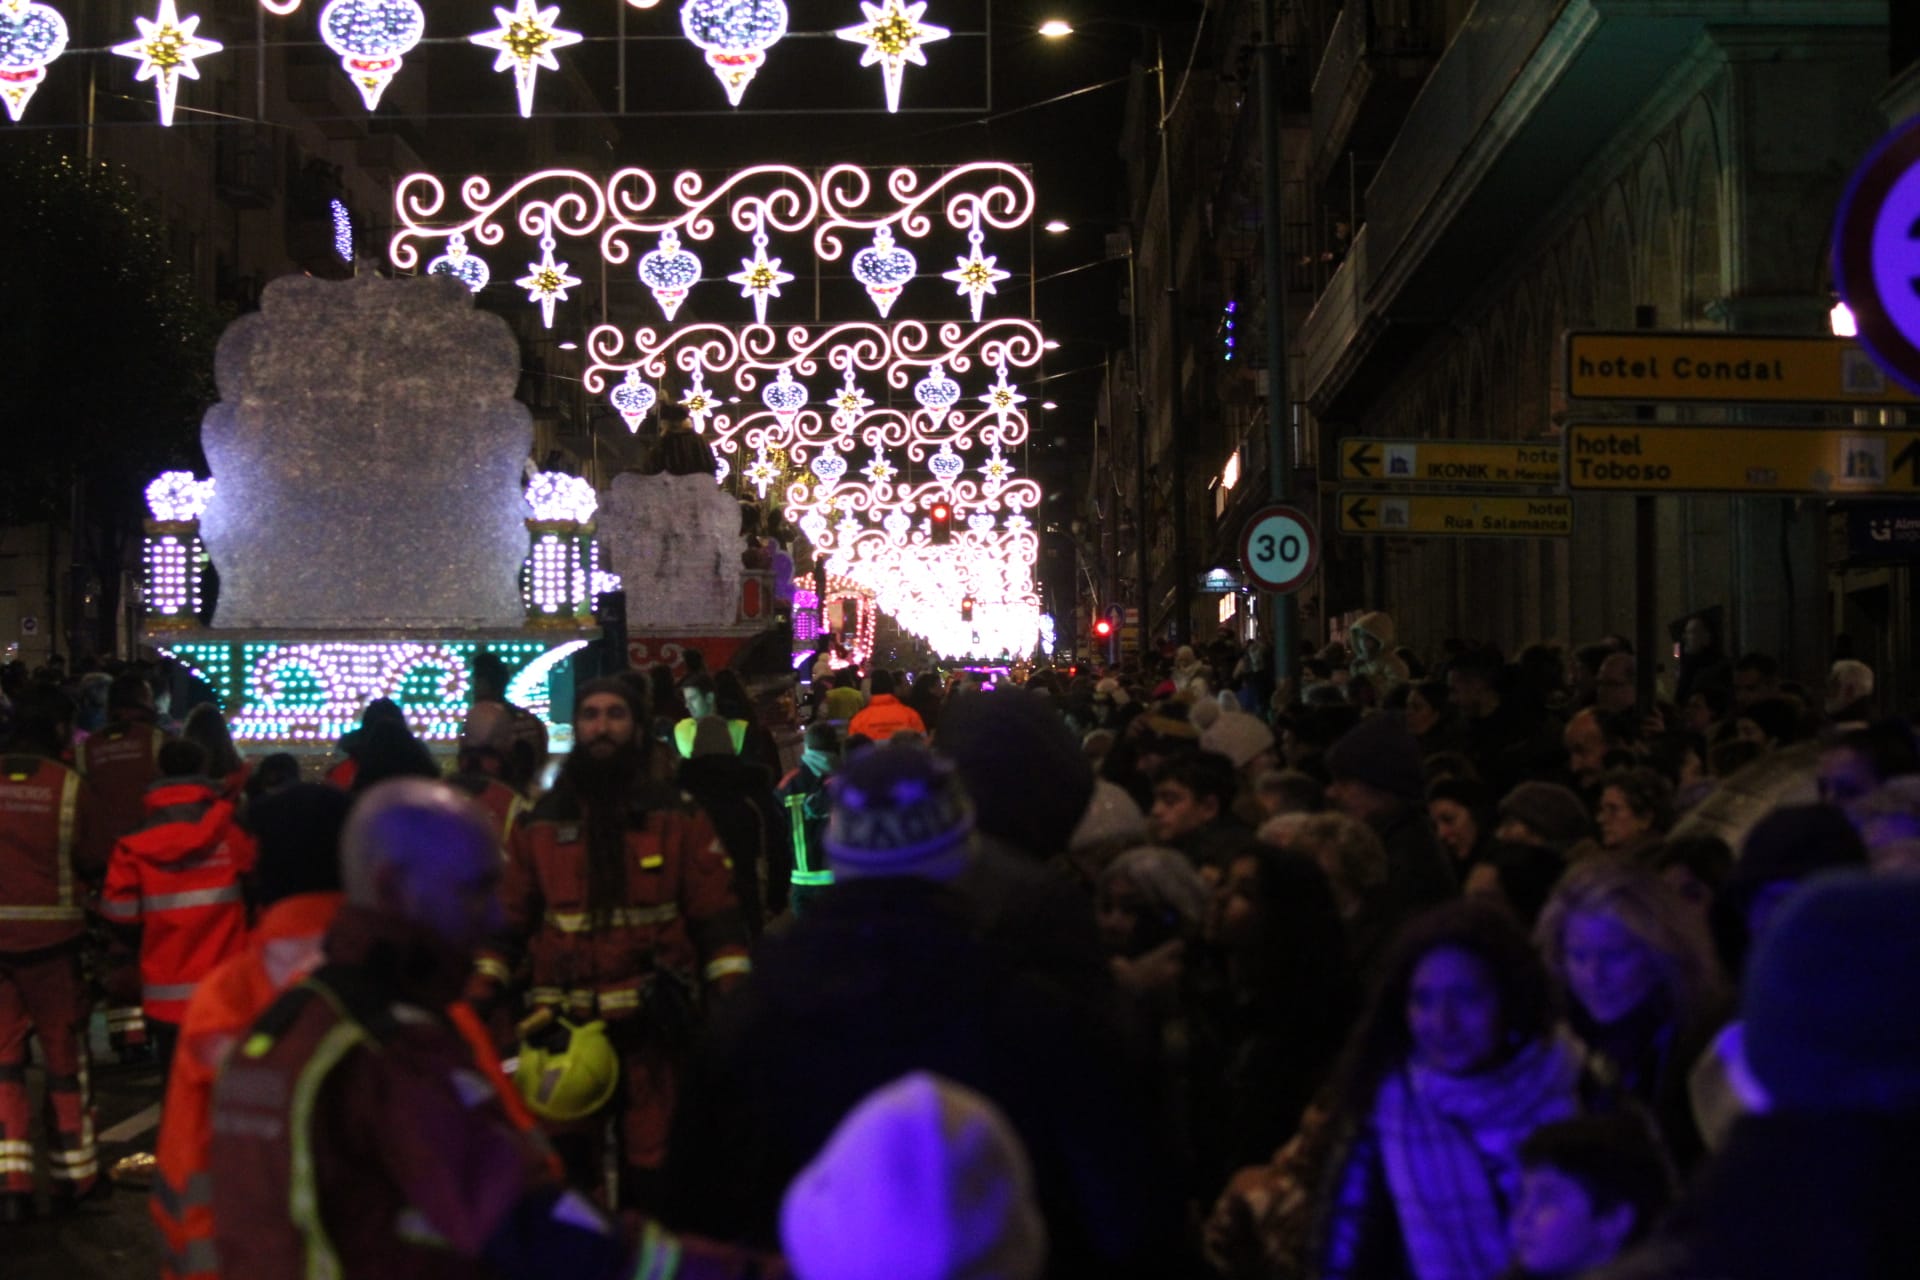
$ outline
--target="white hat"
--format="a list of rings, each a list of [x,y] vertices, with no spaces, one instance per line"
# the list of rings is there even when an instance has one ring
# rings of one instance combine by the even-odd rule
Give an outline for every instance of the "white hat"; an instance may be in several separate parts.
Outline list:
[[[1077,851],[1121,843],[1144,844],[1150,838],[1145,816],[1131,795],[1117,784],[1104,779],[1096,779],[1094,791],[1086,810],[1069,839],[1068,851]]]
[[[1200,748],[1229,757],[1236,768],[1243,768],[1260,754],[1275,747],[1275,737],[1270,727],[1257,717],[1244,712],[1223,712],[1200,736]]]
[[[1027,1156],[1008,1122],[987,1099],[953,1082],[924,1072],[907,1075],[872,1093],[844,1118],[822,1151],[787,1189],[780,1220],[785,1255],[798,1280],[1033,1280],[1041,1274],[1046,1256],[1046,1230],[1036,1204]]]

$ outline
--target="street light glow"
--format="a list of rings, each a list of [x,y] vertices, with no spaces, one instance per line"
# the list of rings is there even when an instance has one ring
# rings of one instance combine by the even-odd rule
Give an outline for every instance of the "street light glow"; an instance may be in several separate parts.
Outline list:
[[[1829,313],[1831,331],[1833,335],[1846,338],[1857,337],[1858,331],[1854,313],[1845,301],[1836,301]]]
[[[1059,350],[1060,344],[1057,340],[1048,339],[1043,344],[1043,349],[1048,351]]]
[[[1044,225],[1044,230],[1052,234],[1063,234],[1070,229],[1069,224],[1061,219],[1056,218],[1051,220]]]
[[[1042,23],[1038,29],[1038,34],[1045,38],[1052,39],[1061,39],[1074,34],[1074,29],[1070,23],[1062,19],[1051,19]]]
[[[1058,404],[1053,401],[1049,400],[1042,403],[1042,409],[1048,411],[1053,411],[1058,409]]]
[[[578,343],[570,340],[558,343],[558,349],[564,351],[573,351],[578,349]]]

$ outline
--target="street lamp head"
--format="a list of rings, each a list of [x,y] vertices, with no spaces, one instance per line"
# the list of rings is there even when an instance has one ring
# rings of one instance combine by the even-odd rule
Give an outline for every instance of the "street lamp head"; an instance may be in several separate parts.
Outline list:
[[[557,344],[559,350],[566,351],[573,351],[578,349],[578,343],[574,341],[563,341]]]
[[[1062,39],[1072,35],[1074,31],[1073,25],[1063,19],[1051,19],[1042,23],[1038,29],[1038,34],[1045,38],[1052,39]]]
[[[1049,400],[1042,403],[1042,409],[1050,412],[1058,409],[1058,403],[1053,401]]]
[[[1051,234],[1065,234],[1070,228],[1069,224],[1062,219],[1056,218],[1047,222],[1044,226],[1044,230]]]
[[[1057,340],[1048,339],[1043,342],[1043,350],[1052,351],[1060,349],[1060,344]]]

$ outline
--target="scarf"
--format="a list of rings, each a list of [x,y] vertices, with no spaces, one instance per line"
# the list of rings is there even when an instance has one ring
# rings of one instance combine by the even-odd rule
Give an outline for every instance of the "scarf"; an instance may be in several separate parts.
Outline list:
[[[1581,1053],[1577,1044],[1562,1034],[1535,1041],[1499,1069],[1471,1077],[1448,1076],[1415,1063],[1389,1077],[1381,1087],[1374,1113],[1387,1176],[1412,1270],[1419,1280],[1493,1280],[1510,1262],[1504,1217],[1518,1187],[1517,1148],[1538,1126],[1576,1114]]]

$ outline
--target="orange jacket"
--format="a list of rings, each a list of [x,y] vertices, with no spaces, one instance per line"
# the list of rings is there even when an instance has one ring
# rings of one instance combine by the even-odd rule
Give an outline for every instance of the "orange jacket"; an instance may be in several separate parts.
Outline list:
[[[235,824],[233,806],[204,781],[166,778],[148,793],[149,825],[115,845],[102,895],[101,914],[118,925],[142,925],[140,956],[143,1009],[149,1017],[179,1022],[197,983],[245,944],[247,919],[240,877],[252,867],[253,847],[250,838]]]
[[[890,694],[880,694],[874,696],[866,707],[852,718],[847,729],[849,735],[861,734],[876,742],[886,741],[898,732],[909,731],[925,734],[926,728],[922,716]]]
[[[76,762],[79,771],[87,777],[94,794],[92,817],[105,847],[110,849],[112,843],[140,828],[145,822],[144,796],[158,775],[157,757],[167,735],[149,718],[118,718],[85,739],[78,748]]]
[[[38,756],[14,755],[0,758],[0,953],[38,950],[76,940],[85,929],[85,899],[81,881],[98,878],[103,861],[95,831],[90,788],[80,774],[57,761]]]

